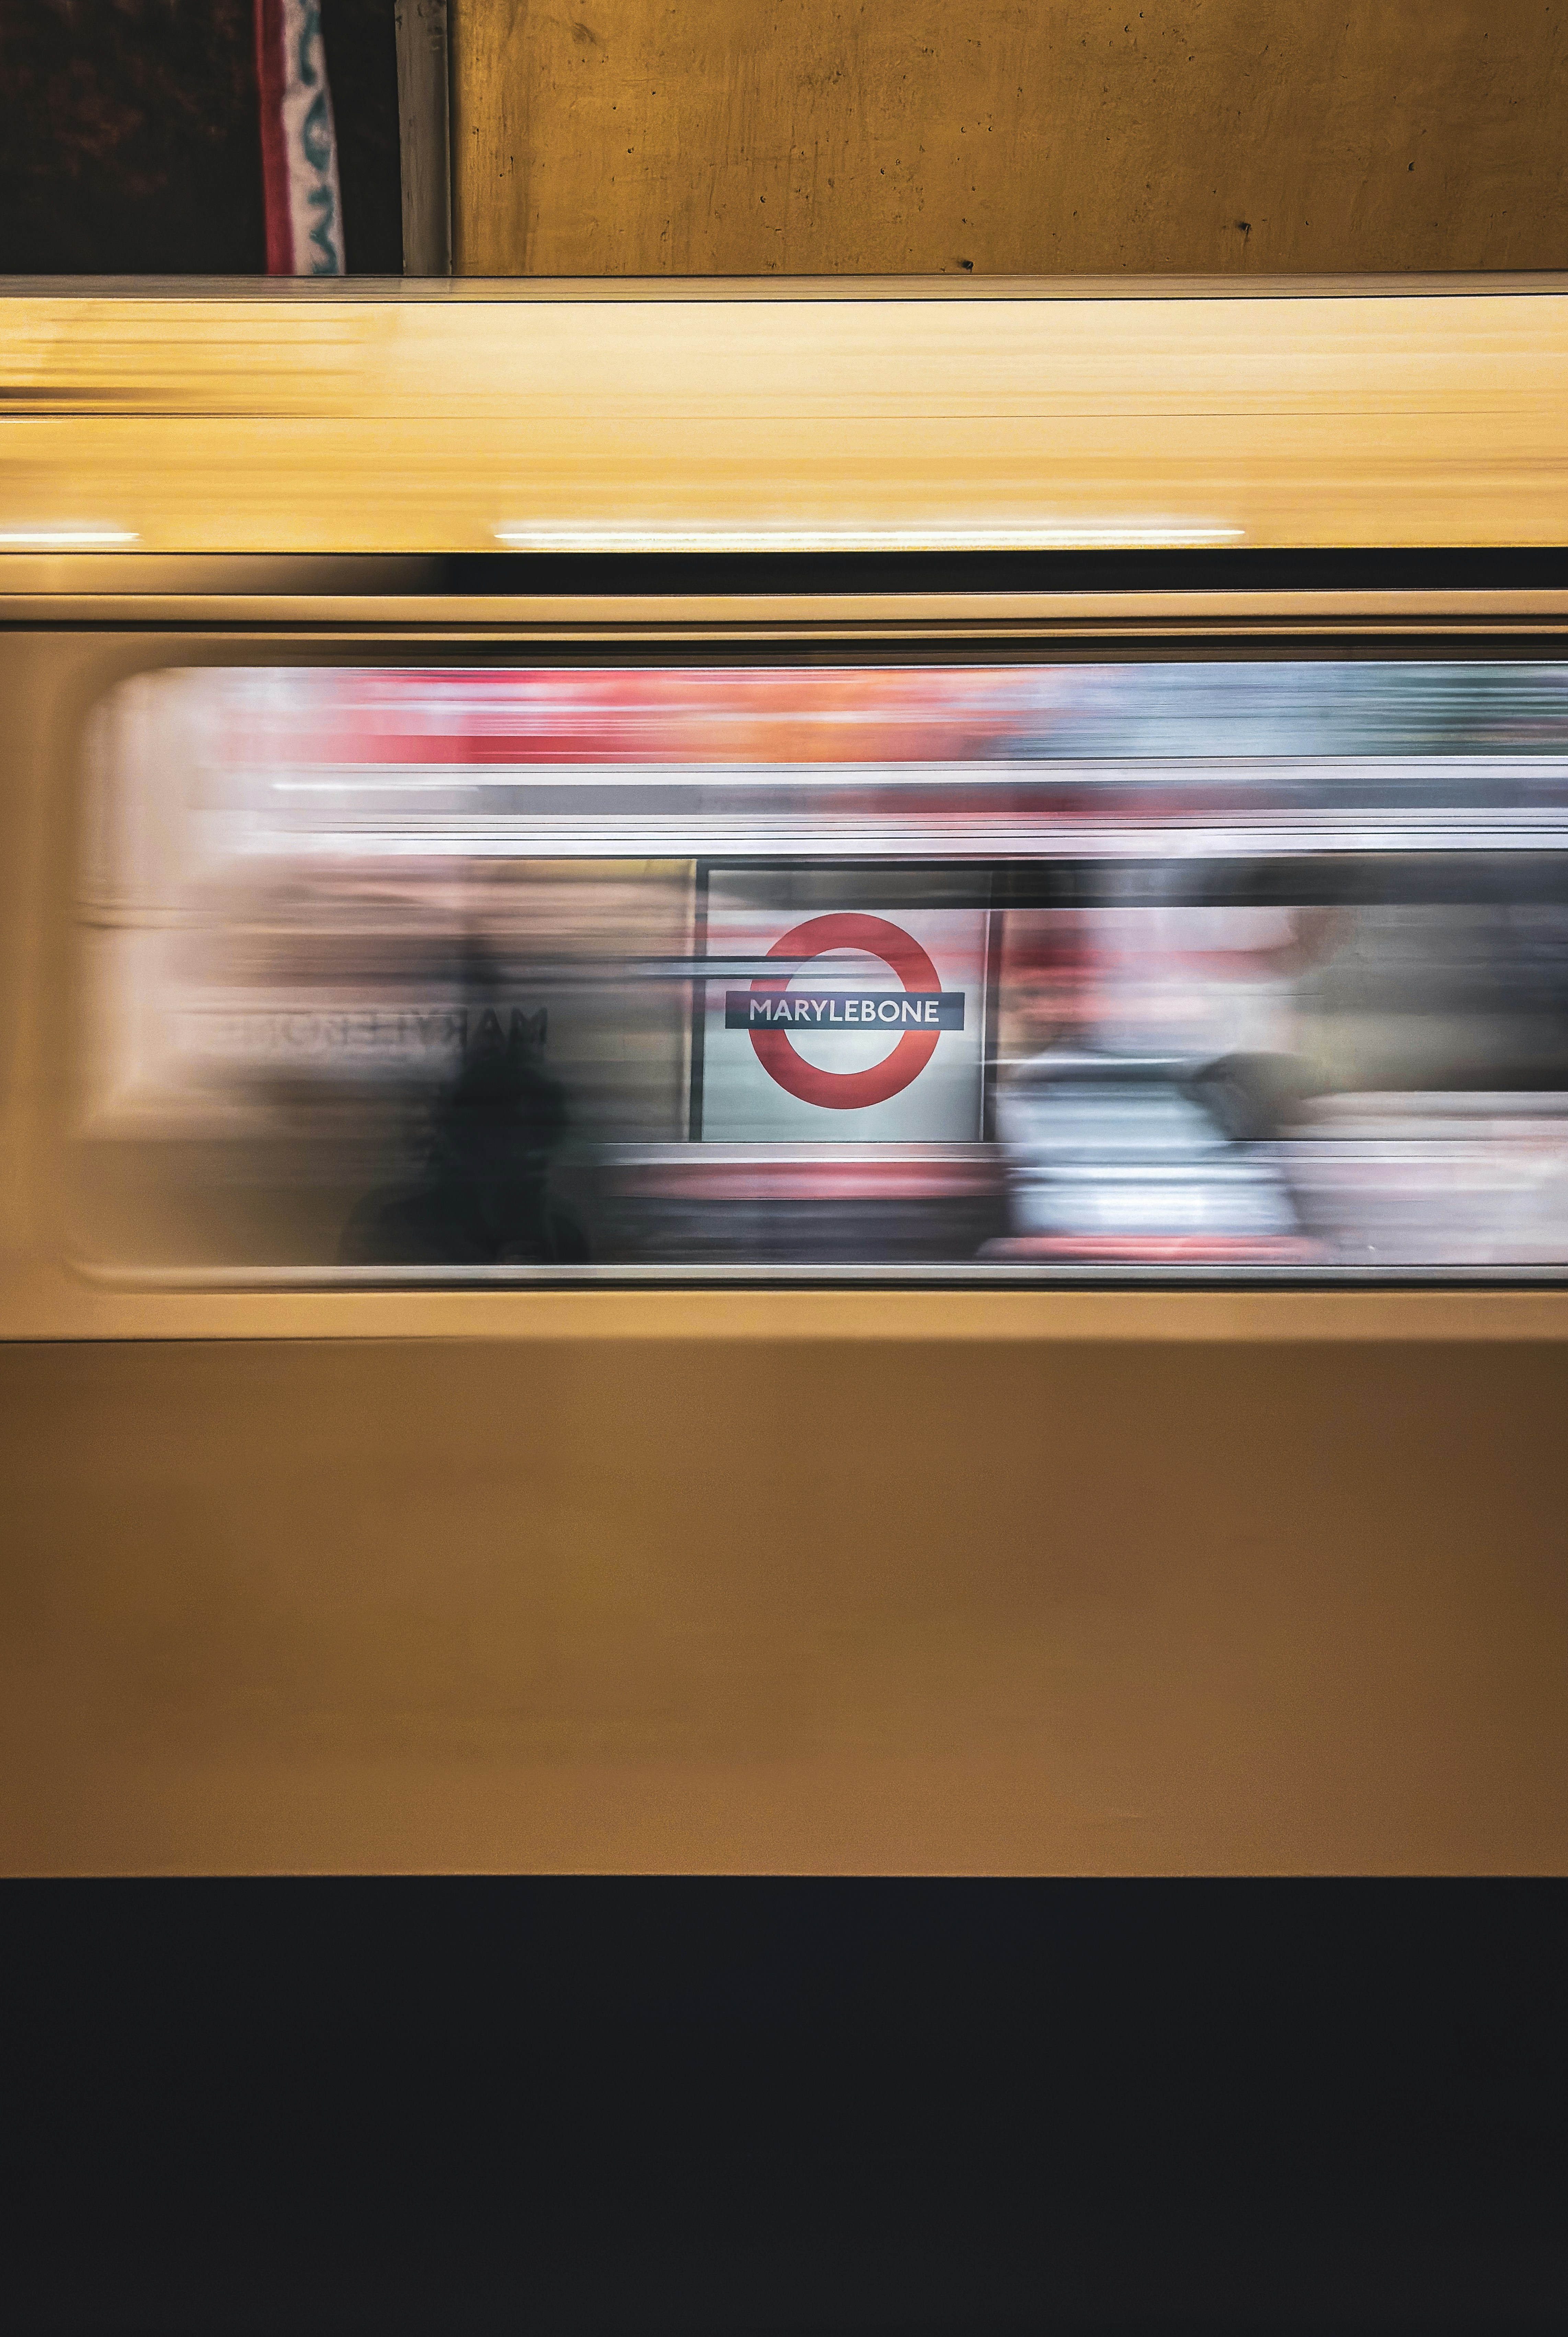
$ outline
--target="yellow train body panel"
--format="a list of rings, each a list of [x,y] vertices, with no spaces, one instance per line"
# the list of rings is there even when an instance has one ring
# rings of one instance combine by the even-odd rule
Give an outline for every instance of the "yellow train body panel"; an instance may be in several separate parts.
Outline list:
[[[15,292],[0,315],[0,358],[11,385],[0,548],[19,548],[28,528],[121,531],[145,552],[443,552],[520,545],[1028,543],[1057,532],[1198,531],[1261,546],[1555,544],[1563,539],[1568,479],[1559,442],[1568,300],[1561,278],[1274,281],[1271,284],[994,280],[959,287],[942,279],[613,286],[460,282],[443,291],[292,286],[269,297]]]

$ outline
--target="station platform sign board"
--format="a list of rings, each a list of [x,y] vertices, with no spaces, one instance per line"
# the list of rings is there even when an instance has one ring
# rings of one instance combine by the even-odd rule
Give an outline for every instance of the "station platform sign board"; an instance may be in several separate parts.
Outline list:
[[[716,874],[708,894],[707,954],[716,972],[706,985],[700,1058],[699,1136],[726,1142],[963,1142],[980,1136],[986,986],[987,916],[978,910],[835,906],[803,914],[798,886],[775,908],[758,904],[755,878],[735,885]]]

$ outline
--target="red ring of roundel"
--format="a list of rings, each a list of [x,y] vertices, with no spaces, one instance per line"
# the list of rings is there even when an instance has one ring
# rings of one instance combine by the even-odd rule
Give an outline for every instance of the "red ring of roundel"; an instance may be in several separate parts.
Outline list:
[[[803,1061],[784,1029],[751,1030],[749,1036],[762,1067],[782,1088],[800,1100],[831,1110],[856,1110],[890,1100],[912,1082],[930,1061],[939,1041],[937,1032],[906,1032],[885,1061],[861,1071],[842,1073],[824,1071]],[[860,914],[831,914],[809,919],[784,934],[767,953],[771,957],[810,958],[835,950],[854,949],[881,958],[901,980],[906,992],[940,990],[939,975],[928,953],[911,936],[885,919]],[[789,977],[758,976],[751,984],[752,993],[784,992]]]

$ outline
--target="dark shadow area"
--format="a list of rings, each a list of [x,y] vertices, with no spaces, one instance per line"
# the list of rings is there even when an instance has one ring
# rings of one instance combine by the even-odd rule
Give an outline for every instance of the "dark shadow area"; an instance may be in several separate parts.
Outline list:
[[[472,1880],[8,1883],[0,1893],[5,1953],[3,2222],[6,2327],[16,2332],[245,2331],[1544,2332],[1568,2318],[1568,1888],[1559,1882],[880,1882]]]
[[[263,274],[267,266],[252,0],[15,0],[0,11],[0,274]],[[322,20],[335,106],[348,266],[354,274],[399,274],[402,265],[397,108],[392,0],[323,0]]]
[[[399,127],[393,0],[322,0],[323,37],[334,101],[348,271],[353,275],[402,275],[403,265]]]
[[[398,589],[470,594],[802,593],[1208,592],[1562,590],[1568,580],[1568,552],[1559,548],[1368,548],[1096,551],[862,552],[502,552],[449,554]]]
[[[545,1012],[530,1016],[511,1004],[493,973],[472,955],[466,962],[463,1048],[453,1077],[439,1089],[428,1113],[426,1143],[407,1180],[374,1189],[356,1205],[345,1229],[341,1255],[345,1264],[482,1266],[588,1263],[589,1247],[581,1226],[550,1189],[550,1168],[569,1129],[566,1090],[544,1064]]]

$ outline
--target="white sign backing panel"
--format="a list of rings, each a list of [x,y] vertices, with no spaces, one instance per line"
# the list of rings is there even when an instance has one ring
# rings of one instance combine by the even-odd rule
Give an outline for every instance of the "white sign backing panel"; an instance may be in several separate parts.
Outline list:
[[[795,896],[786,907],[759,907],[755,875],[740,886],[715,875],[708,893],[706,953],[716,963],[739,961],[744,970],[708,980],[704,1014],[700,1131],[705,1139],[735,1142],[947,1142],[977,1140],[980,1134],[985,1013],[987,916],[979,910],[834,907],[814,914]],[[778,960],[776,975],[762,962]]]

